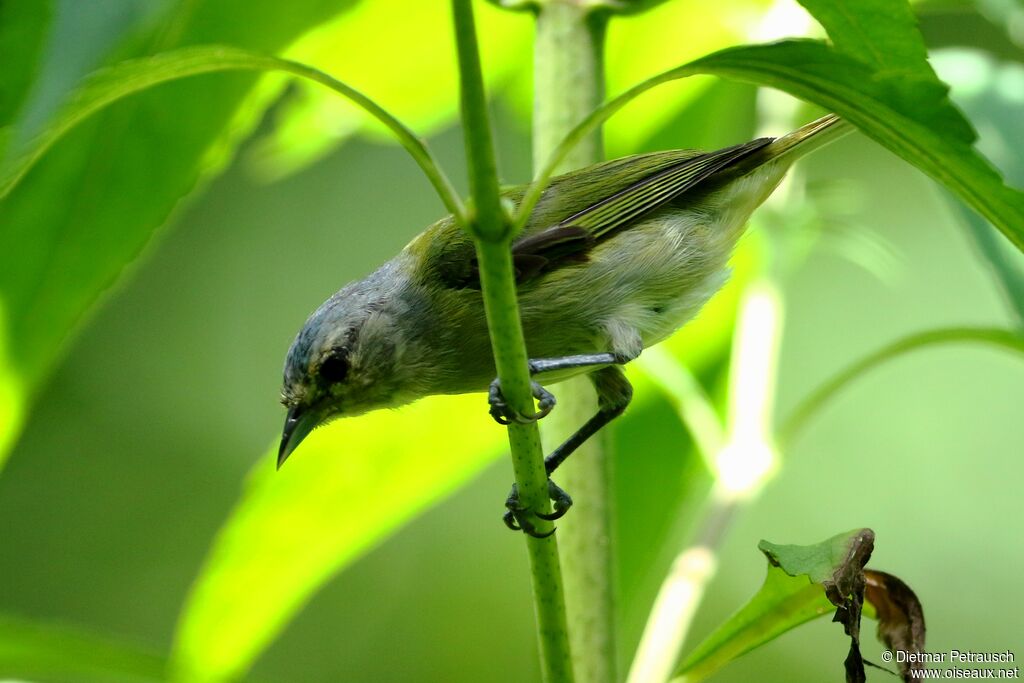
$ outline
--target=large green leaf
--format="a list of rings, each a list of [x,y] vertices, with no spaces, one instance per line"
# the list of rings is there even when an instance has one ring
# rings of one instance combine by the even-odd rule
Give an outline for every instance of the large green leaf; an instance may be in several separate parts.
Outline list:
[[[229,47],[202,46],[181,49],[134,60],[128,60],[92,74],[73,95],[67,105],[46,129],[21,148],[16,149],[10,160],[0,167],[0,199],[4,198],[32,168],[47,151],[70,131],[97,112],[132,95],[161,84],[192,76],[229,71],[278,71],[300,77],[330,89],[333,93],[353,102],[397,138],[420,165],[452,212],[462,212],[460,201],[423,142],[409,129],[363,94],[317,69],[291,61]]]
[[[935,128],[968,142],[974,142],[974,133],[963,118],[946,99],[944,91],[935,88],[939,78],[929,63],[926,46],[909,3],[899,0],[801,0],[802,4],[823,24],[837,49],[873,67],[879,80],[897,78],[914,83],[917,88],[934,90],[939,99],[936,106],[925,113],[935,116]],[[1024,274],[1002,242],[981,219],[968,213],[966,219],[970,233],[1007,294],[1011,305],[1020,316],[1024,304],[1019,300],[1024,286]],[[1015,137],[1011,135],[1005,137],[1003,149],[996,148],[995,152],[1004,152],[1000,161],[1004,175],[1011,178],[1017,164],[1017,155],[1006,148]],[[982,74],[975,74],[975,80],[967,87],[976,96],[978,91],[987,88],[992,92],[991,75],[987,84]],[[995,107],[971,111],[973,118],[985,117],[984,123],[993,124],[988,119]],[[1015,116],[1000,122],[1006,127],[1013,127],[1021,117]]]
[[[376,0],[360,4],[351,11],[311,32],[287,51],[286,58],[314,65],[327,72],[343,74],[347,83],[374,94],[374,99],[423,135],[453,124],[458,113],[458,91],[456,57],[449,5],[442,2],[411,3],[404,0]],[[275,111],[275,129],[260,142],[253,156],[262,175],[275,177],[298,170],[324,154],[353,133],[366,132],[389,141],[393,140],[376,119],[348,105],[325,90],[300,83],[293,94]],[[506,12],[482,2],[475,9],[481,36],[500,35],[502,40],[483,41],[481,48],[488,90],[496,91],[523,72],[524,55],[528,54],[532,17]],[[352,59],[353,55],[371,55],[373,59]]]
[[[825,596],[821,586],[814,583],[806,576],[791,577],[780,568],[769,564],[764,583],[747,604],[699,646],[686,660],[678,673],[687,677],[683,680],[698,681],[745,653],[804,623],[834,611],[834,607]]]
[[[179,201],[205,175],[223,166],[233,145],[253,126],[261,110],[260,101],[243,108],[253,89],[257,76],[230,74],[177,83],[133,97],[81,125],[54,147],[0,205],[0,334],[6,341],[0,344],[0,382],[0,448],[13,442],[29,399],[54,364],[64,340],[103,291],[113,283]],[[183,0],[155,36],[135,36],[130,44],[155,49],[198,43],[222,42],[270,53],[283,49],[306,30],[341,11],[347,5],[336,0],[296,0],[285,4],[271,0],[212,0],[200,3]],[[141,54],[141,49],[128,46],[119,52]],[[24,150],[8,150],[12,158]]]
[[[164,680],[165,660],[156,654],[133,645],[122,643],[73,628],[39,623],[7,616],[0,616],[0,678],[16,677],[56,683],[67,681],[86,683],[142,683]]]
[[[342,420],[311,434],[280,472],[274,472],[276,448],[258,464],[238,505],[218,537],[183,612],[173,658],[177,679],[184,682],[229,680],[244,672],[303,604],[335,573],[431,504],[458,488],[502,451],[503,434],[486,415],[482,396],[436,397],[397,411],[378,411],[357,419]]]
[[[663,73],[640,84],[607,103],[579,125],[553,155],[525,197],[516,220],[523,222],[525,212],[531,210],[553,169],[568,150],[592,130],[638,96],[659,85],[697,74],[712,74],[777,88],[840,114],[860,130],[939,181],[997,227],[1019,249],[1024,250],[1024,192],[1008,187],[987,160],[973,146],[973,133],[947,99],[944,86],[936,80],[885,75],[881,78],[871,67],[817,40],[791,40],[765,45],[746,46],[724,50]]]
[[[761,588],[746,605],[713,632],[687,656],[675,673],[675,683],[693,683],[704,679],[732,660],[805,622],[834,611],[834,621],[840,623],[850,640],[850,651],[844,663],[848,680],[865,680],[865,663],[860,653],[861,615],[865,613],[879,620],[878,637],[891,649],[920,654],[924,649],[926,628],[921,604],[909,586],[895,576],[864,568],[874,549],[874,531],[864,528],[842,533],[812,545],[781,545],[762,540],[758,546],[768,559],[767,577]],[[900,666],[903,680],[911,680],[908,667]]]
[[[947,86],[939,80],[927,59],[927,50],[910,5],[906,0],[800,0],[825,28],[837,52],[848,56],[871,68],[870,80],[863,89],[866,95],[877,95],[887,107],[888,132],[872,126],[863,130],[946,185],[1006,234],[1020,249],[1024,250],[1024,194],[1005,186],[1001,178],[972,146],[976,138],[973,128],[949,99]],[[829,71],[829,67],[815,65],[807,70],[811,80]],[[849,103],[861,107],[876,104],[866,101]],[[856,118],[846,112],[841,112],[856,123]],[[926,127],[931,135],[926,137],[921,127]],[[847,87],[857,82],[845,79]],[[917,148],[908,156],[911,147]]]
[[[410,3],[399,0],[378,0],[364,3],[355,10],[317,29],[293,46],[284,56],[344,75],[346,82],[372,93],[377,100],[413,128],[429,132],[454,123],[457,112],[457,82],[449,12],[446,3]],[[772,3],[763,0],[719,0],[711,10],[680,2],[645,3],[644,12],[631,12],[627,19],[611,21],[608,29],[606,71],[609,90],[618,90],[671,65],[749,39],[745,28]],[[379,124],[320,90],[302,87],[277,113],[274,130],[263,139],[253,154],[257,167],[265,177],[275,178],[302,168],[354,133],[379,131]],[[533,100],[528,65],[531,15],[500,10],[481,2],[475,9],[480,34],[484,76],[490,91],[528,117]],[[611,156],[632,153],[707,91],[710,81],[692,81],[650,96],[634,104],[609,124],[605,135]],[[376,59],[352,61],[349,54],[375,51]],[[375,29],[384,21],[389,27],[385,36]],[[743,17],[735,21],[714,20],[716,16]],[[431,35],[432,40],[418,40],[420,35]],[[501,41],[485,39],[500,34]]]
[[[927,50],[918,28],[917,20],[907,0],[799,0],[801,4],[822,24],[836,48],[873,67],[882,78],[897,75],[935,80],[935,75],[927,61]]]

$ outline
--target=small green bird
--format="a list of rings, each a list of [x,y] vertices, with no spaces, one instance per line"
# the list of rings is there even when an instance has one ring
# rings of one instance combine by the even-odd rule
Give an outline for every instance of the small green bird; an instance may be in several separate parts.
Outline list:
[[[830,114],[778,139],[764,138],[712,152],[679,150],[629,156],[554,177],[511,248],[516,269],[520,311],[532,372],[549,383],[587,372],[599,395],[599,412],[545,459],[549,476],[574,449],[625,410],[633,391],[620,367],[677,330],[723,285],[728,273],[727,262],[752,212],[773,192],[794,160],[851,129],[839,118]],[[288,410],[278,457],[279,467],[312,429],[332,419],[404,404],[428,395],[489,391],[491,414],[500,422],[539,419],[554,407],[554,397],[534,381],[537,415],[515,415],[504,403],[495,373],[472,239],[448,216],[428,227],[396,256],[364,279],[344,286],[309,317],[286,356],[282,401]],[[547,516],[524,509],[513,486],[504,519],[508,527],[537,536],[531,515],[557,520],[571,506],[571,497],[549,480],[554,512]],[[521,202],[526,186],[505,189],[503,196],[514,204]]]

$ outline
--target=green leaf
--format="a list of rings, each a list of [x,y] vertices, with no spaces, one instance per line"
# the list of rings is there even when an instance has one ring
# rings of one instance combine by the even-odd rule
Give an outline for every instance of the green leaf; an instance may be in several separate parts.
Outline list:
[[[927,60],[927,49],[910,5],[906,0],[800,0],[803,4],[825,28],[836,50],[870,67],[876,82],[892,84],[892,91],[905,100],[907,109],[917,108],[917,116],[926,121],[932,129],[971,145],[976,139],[975,131],[948,98],[948,87],[940,81]]]
[[[815,583],[823,586],[826,593],[833,595],[834,602],[850,594],[851,577],[861,572],[873,547],[874,533],[869,529],[859,529],[839,534],[818,544],[807,546],[789,544],[781,545],[762,540],[757,546],[768,558],[770,563],[781,568],[790,576],[806,575]]]
[[[63,342],[103,292],[120,276],[182,197],[194,188],[199,180],[223,166],[233,145],[255,124],[264,102],[256,101],[242,107],[253,92],[255,76],[232,74],[181,82],[139,94],[80,125],[49,151],[0,204],[0,338],[0,453],[1,460],[19,430],[31,398],[58,358]],[[337,0],[297,0],[285,4],[272,0],[210,0],[202,3],[182,2],[170,23],[156,27],[158,35],[132,35],[118,52],[125,55],[140,54],[139,46],[167,46],[219,41],[270,53],[282,49],[307,29],[344,8]],[[26,153],[24,144],[7,152],[9,161]],[[21,140],[16,130],[9,139]]]
[[[314,65],[327,72],[343,74],[347,83],[372,93],[375,99],[422,135],[428,135],[453,124],[458,112],[457,66],[449,3],[411,3],[406,0],[376,0],[362,3],[349,12],[309,33],[282,56]],[[306,167],[353,134],[365,133],[388,140],[392,139],[378,121],[321,89],[300,84],[275,112],[275,129],[259,142],[252,158],[261,176],[274,179]],[[532,16],[505,12],[485,3],[477,3],[475,10],[481,36],[500,35],[502,40],[485,40],[481,45],[488,90],[492,95],[501,90],[509,80],[521,74],[531,41]],[[352,59],[352,55],[371,55],[373,59]]]
[[[299,41],[282,56],[345,75],[346,82],[373,93],[375,99],[417,130],[427,134],[453,124],[457,113],[457,83],[449,10],[445,3],[410,3],[399,0],[366,2]],[[746,40],[745,21],[697,21],[693,5],[645,0],[643,11],[631,12],[628,19],[611,21],[608,32],[606,68],[609,90],[619,89],[662,68]],[[251,159],[263,178],[274,179],[300,170],[352,135],[362,133],[379,136],[379,124],[319,90],[300,86],[275,114],[275,129],[258,143]],[[492,2],[475,4],[485,78],[490,96],[515,107],[517,113],[527,118],[533,104],[527,63],[533,18],[529,13],[503,11],[491,6],[511,4]],[[611,156],[634,153],[656,132],[665,128],[682,109],[698,102],[712,83],[693,81],[653,95],[630,107],[611,123],[605,135]],[[761,0],[720,0],[713,11],[732,16],[750,16],[762,11],[770,4]],[[349,55],[376,52],[373,60],[352,60]],[[386,36],[376,30],[383,20],[389,26]],[[432,40],[418,40],[421,35],[430,35]],[[533,4],[512,2],[522,8]]]
[[[820,543],[808,546],[782,545],[761,541],[758,547],[768,558],[767,576],[761,588],[748,603],[711,634],[686,657],[675,675],[688,682],[702,680],[732,660],[799,625],[835,610],[835,598],[849,595],[852,578],[860,574],[872,546],[873,532],[867,529],[859,529],[835,536]]]
[[[647,80],[607,103],[580,124],[547,162],[521,203],[516,223],[521,225],[562,156],[598,125],[641,94],[658,85],[696,74],[713,74],[756,84],[774,87],[838,113],[869,136],[928,174],[953,192],[1003,232],[1018,249],[1024,250],[1024,193],[1006,186],[997,171],[973,148],[966,124],[955,125],[956,110],[949,106],[942,83],[894,76],[879,78],[873,69],[821,42],[809,40],[791,40],[767,45],[747,46],[720,51]]]
[[[716,630],[685,658],[676,675],[687,681],[701,681],[729,662],[749,651],[808,621],[833,612],[835,608],[827,598],[821,586],[814,583],[806,576],[790,576],[780,568],[769,563],[764,584],[748,603]]]
[[[100,110],[131,95],[164,83],[188,77],[219,72],[240,70],[284,72],[320,84],[354,103],[389,130],[406,148],[435,184],[442,199],[455,214],[461,211],[459,200],[424,144],[412,131],[360,92],[314,68],[291,61],[224,46],[202,46],[182,49],[136,60],[129,60],[93,74],[73,96],[64,111],[11,162],[5,165],[0,180],[0,199],[6,196],[44,154],[73,128]]]
[[[901,79],[877,79],[871,70],[820,43],[812,41],[789,41],[772,45],[727,50],[697,61],[692,68],[778,88],[837,112],[881,144],[913,164],[947,187],[997,227],[1020,249],[1024,250],[1024,194],[1005,185],[999,175],[962,135],[963,130],[952,125],[939,97],[940,86],[919,81],[920,87]]]
[[[969,342],[985,344],[1024,354],[1024,335],[1012,331],[995,328],[945,328],[913,334],[898,340],[854,362],[827,380],[800,402],[778,432],[778,440],[781,449],[788,450],[795,438],[812,418],[841,391],[852,382],[874,368],[890,360],[919,349],[942,344]]]
[[[72,680],[84,683],[140,683],[164,680],[165,661],[161,656],[138,647],[95,635],[79,629],[39,623],[7,616],[0,616],[0,678],[16,677],[42,681],[62,682]]]
[[[908,2],[900,0],[798,0],[822,24],[837,49],[871,66],[883,77],[892,74],[933,79],[935,75],[927,61],[927,49],[919,30],[917,20]]]
[[[330,577],[415,515],[461,486],[501,452],[504,430],[496,429],[482,408],[484,400],[478,395],[431,398],[398,411],[379,411],[351,420],[341,420],[310,435],[279,473],[274,470],[276,447],[261,461],[252,474],[242,498],[218,537],[182,613],[173,659],[177,680],[190,682],[228,680],[244,672],[301,607]],[[463,415],[479,416],[467,422]]]
[[[6,197],[0,217],[0,336],[5,332],[9,342],[0,344],[0,415],[6,416],[0,446],[13,439],[24,413],[25,393],[31,391],[49,367],[63,338],[103,288],[115,277],[170,209],[173,199],[186,192],[199,174],[199,165],[244,93],[224,103],[219,124],[206,127],[193,120],[188,126],[166,125],[166,118],[151,110],[154,121],[139,122],[142,133],[125,133],[124,139],[97,133],[95,113],[132,95],[130,102],[109,112],[116,126],[151,101],[154,107],[175,88],[193,84],[177,83],[155,91],[143,92],[156,85],[194,75],[233,70],[281,71],[318,82],[358,104],[394,132],[425,172],[450,210],[458,216],[463,211],[457,196],[420,139],[365,96],[317,70],[292,62],[228,47],[192,47],[122,63],[94,74],[86,81],[47,129],[20,148],[10,151],[10,161],[0,168],[0,199]],[[74,166],[90,177],[78,191],[63,191],[72,174],[60,166],[68,145],[84,149]],[[152,187],[153,178],[176,178],[174,187]],[[45,153],[65,136],[68,140],[44,158]],[[103,153],[89,151],[90,142],[104,149]],[[45,180],[50,171],[63,178]],[[104,194],[120,192],[103,202]],[[128,168],[138,169],[130,178]]]

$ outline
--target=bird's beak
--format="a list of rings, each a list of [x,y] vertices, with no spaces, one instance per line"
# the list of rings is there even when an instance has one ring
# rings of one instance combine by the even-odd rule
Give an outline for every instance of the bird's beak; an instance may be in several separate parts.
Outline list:
[[[277,467],[280,468],[289,456],[312,430],[319,424],[319,416],[316,410],[301,406],[296,406],[289,409],[284,426],[277,461]]]

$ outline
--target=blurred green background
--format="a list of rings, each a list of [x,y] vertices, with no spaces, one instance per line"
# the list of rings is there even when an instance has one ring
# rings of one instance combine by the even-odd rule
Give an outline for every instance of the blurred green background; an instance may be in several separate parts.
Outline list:
[[[168,651],[182,604],[215,536],[245,486],[247,474],[276,438],[283,416],[277,397],[284,352],[308,313],[341,285],[370,271],[443,211],[407,155],[375,134],[347,138],[363,123],[331,123],[333,138],[316,129],[309,94],[292,87],[283,93],[223,174],[187,200],[82,325],[37,397],[0,480],[0,612],[79,626]],[[721,569],[698,615],[692,635],[701,637],[743,603],[759,586],[765,570],[758,539],[808,544],[849,528],[869,526],[878,534],[872,566],[895,573],[912,585],[926,608],[929,649],[1014,650],[1023,632],[1024,502],[1024,366],[1017,357],[983,347],[947,346],[901,358],[858,381],[812,423],[761,496],[739,512],[722,552]],[[777,403],[780,417],[833,372],[901,335],[944,325],[1019,326],[971,238],[964,213],[936,185],[897,158],[858,134],[803,163],[804,179],[823,227],[794,229],[809,220],[777,206],[754,226],[802,255],[778,258],[786,311]],[[500,526],[499,515],[512,472],[501,457],[440,503],[404,526],[326,584],[258,661],[252,678],[267,681],[525,681],[539,678],[523,541]],[[667,401],[650,387],[649,394],[615,426],[623,654],[632,651],[671,553],[661,548],[694,465],[685,432]],[[1024,72],[1020,47],[993,21],[937,13],[923,22],[938,68],[983,134],[983,148],[1017,185],[1022,181]],[[754,89],[707,82],[643,106],[665,109],[638,127],[642,107],[609,129],[609,152],[731,144],[754,134]],[[57,92],[158,20],[161,3],[107,0],[87,9],[71,0],[55,3],[44,83]],[[504,179],[519,182],[529,178],[529,31],[523,17],[491,11],[486,26],[515,25],[507,50],[485,37],[498,69],[495,104]],[[847,644],[836,626],[820,619],[731,664],[715,681],[838,681]],[[460,186],[461,138],[453,123],[454,85],[447,74],[435,81],[435,99],[406,110],[413,123],[432,133],[431,143]],[[668,64],[655,54],[618,68],[615,60],[661,19],[623,19],[610,35],[611,90]],[[720,393],[725,355],[712,356],[697,369],[713,393]],[[772,3],[735,3],[722,6],[755,27]],[[417,444],[425,459],[444,457],[443,444]],[[330,70],[345,78],[345,56],[363,60],[341,48]],[[401,45],[401,35],[381,25],[380,44]],[[701,16],[699,4],[680,1],[671,11]],[[726,45],[748,30],[739,27],[714,38]],[[760,237],[749,237],[741,248],[757,255]],[[882,647],[873,641],[864,646],[871,660]],[[308,37],[307,54],[327,49]],[[32,100],[44,112],[51,94]],[[288,148],[307,134],[306,148]]]

